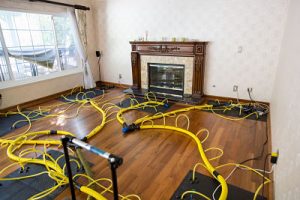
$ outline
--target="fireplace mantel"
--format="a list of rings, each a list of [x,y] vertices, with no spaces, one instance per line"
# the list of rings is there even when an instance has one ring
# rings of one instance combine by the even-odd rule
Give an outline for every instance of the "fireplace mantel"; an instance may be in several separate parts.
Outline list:
[[[184,42],[158,41],[131,41],[130,43],[132,48],[131,57],[132,69],[133,85],[132,89],[138,90],[142,89],[141,86],[141,55],[164,56],[189,57],[194,57],[193,68],[192,91],[192,96],[200,99],[203,95],[204,74],[205,58],[205,54],[206,46],[207,42],[190,41]]]

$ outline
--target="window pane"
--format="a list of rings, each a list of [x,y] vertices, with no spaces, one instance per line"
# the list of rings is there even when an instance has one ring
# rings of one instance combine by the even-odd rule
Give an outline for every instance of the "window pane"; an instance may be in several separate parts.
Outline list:
[[[39,15],[40,25],[40,30],[52,30],[52,25],[53,27],[52,23],[52,20],[50,15]]]
[[[16,47],[12,48],[8,48],[9,53],[10,51],[10,56],[9,58],[13,73],[16,80],[19,80],[24,79],[28,77],[31,77],[30,70],[26,68],[25,69],[23,58],[23,52],[20,47]]]
[[[3,11],[1,11],[0,14],[0,21],[2,29],[16,29],[15,26],[14,21],[14,17],[15,16],[11,15],[11,12]]]
[[[17,31],[19,39],[20,46],[32,46],[32,43],[30,33],[29,31]]]
[[[39,46],[44,45],[43,39],[43,35],[41,31],[37,31],[33,30],[35,31],[31,31],[32,41],[33,39],[33,45],[35,46]]]
[[[61,47],[68,47],[76,45],[74,43],[73,36],[70,32],[64,31],[58,31],[56,32],[57,38],[57,42],[60,48]]]
[[[39,15],[37,14],[28,14],[28,16],[29,26],[31,30],[41,30],[40,20],[39,19]]]
[[[10,57],[10,61],[13,73],[16,80],[21,80],[26,78],[31,77],[30,68],[27,67],[24,63],[22,59],[23,58],[17,59],[13,57]]]
[[[16,47],[20,45],[19,43],[17,31],[15,30],[3,30],[3,34],[5,39],[6,46],[9,47]]]
[[[55,44],[55,40],[54,36],[55,38],[53,31],[42,31],[43,39],[45,45],[53,45]]]
[[[24,79],[35,76],[46,75],[50,73],[77,67],[80,62],[78,61],[79,57],[75,49],[74,41],[70,29],[70,20],[65,17],[59,17],[43,14],[26,13],[6,11],[0,11],[0,18],[5,42],[9,52],[9,59],[12,71],[16,80]],[[3,56],[2,56],[0,61],[2,66],[5,61]]]
[[[67,36],[66,37],[62,36],[64,35],[64,31],[56,31],[57,43],[58,45],[63,46],[66,44]]]
[[[14,16],[14,20],[16,28],[16,29],[27,30],[29,29],[28,24],[27,18],[27,14],[25,13],[15,12],[11,15]]]
[[[64,70],[77,67],[79,62],[79,57],[76,50],[72,32],[71,31],[71,23],[69,18],[59,17],[55,17],[53,18],[54,22],[54,25],[56,32],[58,46],[62,69]]]
[[[10,80],[10,76],[8,70],[8,66],[7,66],[3,51],[3,49],[1,43],[0,44],[0,82],[8,80]]]
[[[70,25],[65,24],[67,23],[65,22],[68,21],[65,17],[53,17],[54,24],[56,32],[57,31],[61,31],[66,30],[64,29]]]

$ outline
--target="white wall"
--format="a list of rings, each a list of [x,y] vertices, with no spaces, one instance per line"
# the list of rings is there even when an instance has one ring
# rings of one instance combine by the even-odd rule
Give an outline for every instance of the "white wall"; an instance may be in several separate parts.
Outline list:
[[[300,144],[299,146],[300,138],[300,105],[299,101],[300,97],[300,62],[299,58],[300,48],[300,28],[299,24],[300,20],[300,0],[290,0],[287,22],[280,55],[280,59],[276,75],[275,83],[271,103],[272,125],[272,142],[273,150],[279,149],[280,154],[275,173],[275,195],[276,199],[296,200],[300,199],[300,188],[299,184],[300,180]]]
[[[44,97],[63,91],[70,89],[76,86],[82,85],[82,77],[81,73],[77,73],[75,74],[61,77],[42,81],[34,83],[22,85],[17,87],[13,87],[8,89],[0,90],[0,92],[2,95],[2,101],[1,108],[4,108],[12,106],[17,105],[24,102],[32,101],[32,100]]]
[[[224,96],[236,96],[232,91],[233,84],[239,84],[241,98],[248,98],[246,88],[253,87],[255,99],[269,101],[271,96],[271,90],[273,86],[278,58],[279,49],[281,42],[284,21],[286,14],[287,0],[188,0],[184,1],[180,0],[97,0],[92,2],[97,9],[94,14],[99,46],[104,54],[102,62],[102,72],[104,81],[118,82],[118,73],[123,74],[122,83],[132,84],[129,41],[145,35],[145,31],[148,30],[150,39],[159,40],[163,37],[185,37],[209,42],[207,57],[205,77],[205,94]],[[239,46],[243,46],[243,52],[239,55],[237,51]]]
[[[0,94],[2,94],[2,101],[0,105],[0,109],[12,106],[39,98],[43,97],[63,91],[67,90],[79,85],[82,85],[82,74],[76,73],[78,74],[68,75],[63,78],[56,78],[36,83],[28,84],[21,86],[4,89],[0,89]],[[40,12],[58,12],[65,11],[65,7],[58,6],[54,6],[49,4],[41,3],[36,2],[32,3],[22,0],[0,0],[0,8],[10,9],[15,10],[25,10]],[[98,81],[98,68],[97,61],[95,55],[96,47],[96,43],[94,27],[93,8],[91,11],[87,11],[87,27],[88,47],[87,51],[94,79]],[[91,6],[89,0],[60,0],[60,2],[64,2],[74,4],[80,4],[88,6]]]

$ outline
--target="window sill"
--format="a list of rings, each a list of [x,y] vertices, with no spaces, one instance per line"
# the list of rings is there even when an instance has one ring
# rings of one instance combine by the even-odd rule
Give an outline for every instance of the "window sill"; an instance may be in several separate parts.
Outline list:
[[[13,81],[9,81],[1,82],[0,85],[0,89],[7,89],[22,86],[30,84],[39,82],[53,79],[65,76],[77,74],[83,72],[82,68],[78,67],[78,68],[67,70],[65,71],[55,72],[48,75],[38,76],[40,77],[34,77],[23,80]]]

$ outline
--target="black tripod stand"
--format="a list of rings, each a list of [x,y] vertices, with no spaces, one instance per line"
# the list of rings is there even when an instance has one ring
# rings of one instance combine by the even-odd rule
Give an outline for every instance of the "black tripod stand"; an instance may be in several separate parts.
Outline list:
[[[107,159],[109,162],[111,170],[112,177],[113,189],[114,200],[118,200],[118,195],[117,174],[117,168],[123,163],[123,159],[122,158],[104,151],[88,144],[78,139],[69,137],[64,137],[61,139],[62,143],[64,152],[67,171],[72,199],[72,200],[76,200],[75,193],[74,185],[73,182],[73,178],[71,168],[69,155],[68,150],[68,143],[76,145],[102,157]]]

